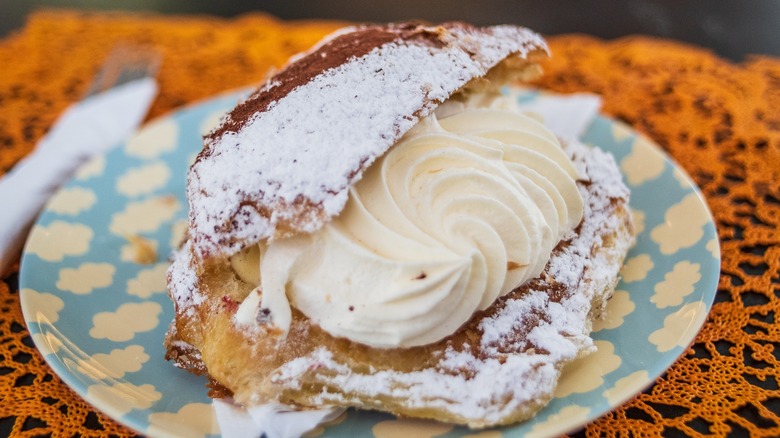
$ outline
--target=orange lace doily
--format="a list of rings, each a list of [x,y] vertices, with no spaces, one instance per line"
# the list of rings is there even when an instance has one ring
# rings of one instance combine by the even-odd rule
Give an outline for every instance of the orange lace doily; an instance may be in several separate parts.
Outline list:
[[[780,74],[780,59],[755,56],[736,66],[703,50],[667,41],[638,37],[604,41],[581,35],[548,37],[554,55],[538,85],[560,92],[587,91],[603,95],[605,112],[649,136],[669,152],[701,187],[715,218],[722,249],[722,273],[715,305],[701,333],[681,359],[648,390],[577,434],[588,436],[671,435],[723,435],[740,432],[757,436],[780,436],[780,217]],[[258,13],[231,19],[50,11],[35,13],[21,31],[0,41],[0,174],[4,173],[29,151],[67,105],[81,98],[100,62],[117,43],[129,42],[154,46],[165,59],[159,72],[160,94],[151,111],[150,118],[226,90],[258,82],[269,68],[282,64],[289,56],[304,49],[341,24],[332,22],[283,22]],[[128,436],[134,433],[96,411],[72,392],[51,371],[33,346],[22,319],[15,270],[0,283],[0,430],[21,436],[55,435]]]

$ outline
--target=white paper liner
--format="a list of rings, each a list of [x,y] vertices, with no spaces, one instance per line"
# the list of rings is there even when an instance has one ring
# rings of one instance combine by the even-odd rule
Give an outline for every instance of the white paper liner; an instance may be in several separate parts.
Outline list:
[[[519,104],[521,111],[535,113],[541,117],[546,127],[563,140],[579,139],[597,114],[601,106],[601,98],[596,95],[585,93],[578,93],[567,95],[543,95],[531,101]]]
[[[222,436],[228,438],[256,438],[260,437],[273,438],[296,438],[313,429],[319,425],[333,420],[344,412],[345,408],[336,407],[311,410],[298,410],[282,404],[272,403],[255,406],[248,409],[224,399],[215,399],[213,405]]]
[[[155,79],[147,77],[121,85],[72,105],[61,115],[53,127],[40,141],[33,152],[16,164],[14,168],[0,180],[0,205],[14,206],[0,214],[0,273],[4,273],[6,269],[18,256],[34,219],[59,187],[70,178],[74,171],[91,157],[109,150],[131,135],[142,121],[157,93],[158,88]]]

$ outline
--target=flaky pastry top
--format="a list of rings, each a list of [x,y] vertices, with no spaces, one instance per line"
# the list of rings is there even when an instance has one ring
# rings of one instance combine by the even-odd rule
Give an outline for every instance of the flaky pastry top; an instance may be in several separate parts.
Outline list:
[[[220,125],[204,138],[204,147],[188,174],[189,235],[194,251],[199,257],[230,256],[247,246],[266,239],[316,231],[344,208],[350,186],[360,179],[364,171],[422,118],[455,93],[483,85],[482,78],[489,74],[501,75],[501,83],[507,76],[499,64],[510,66],[516,76],[524,74],[534,58],[547,53],[547,46],[540,36],[525,28],[514,26],[476,27],[460,22],[435,26],[413,23],[349,27],[332,34],[309,51],[297,57],[224,117]]]

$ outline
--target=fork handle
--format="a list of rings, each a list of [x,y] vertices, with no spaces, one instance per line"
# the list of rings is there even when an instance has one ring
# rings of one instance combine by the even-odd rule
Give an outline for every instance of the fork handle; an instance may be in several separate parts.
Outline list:
[[[16,258],[38,213],[60,185],[64,183],[80,165],[94,155],[105,152],[127,138],[137,127],[143,119],[157,91],[156,82],[150,78],[145,78],[116,87],[108,92],[93,96],[68,108],[42,140],[38,144],[33,152],[18,163],[0,182],[0,205],[7,210],[0,213],[0,274],[4,273],[8,267]]]
[[[69,169],[63,163],[52,160],[45,160],[41,154],[34,154],[17,163],[12,172],[5,176],[0,185],[0,204],[8,209],[0,215],[0,273],[4,273],[17,256],[32,225],[32,221],[38,214],[47,200],[51,197],[58,186],[56,182],[66,179],[70,174]]]

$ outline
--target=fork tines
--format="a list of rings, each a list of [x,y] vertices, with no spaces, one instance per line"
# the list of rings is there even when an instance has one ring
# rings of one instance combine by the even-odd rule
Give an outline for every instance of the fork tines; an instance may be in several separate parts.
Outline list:
[[[149,47],[125,44],[115,47],[109,54],[90,85],[85,97],[97,94],[123,84],[147,77],[151,77],[156,74],[160,64],[160,54]]]

